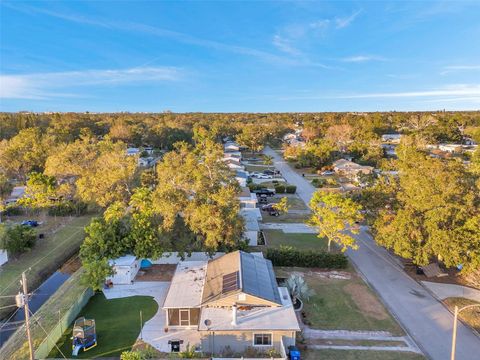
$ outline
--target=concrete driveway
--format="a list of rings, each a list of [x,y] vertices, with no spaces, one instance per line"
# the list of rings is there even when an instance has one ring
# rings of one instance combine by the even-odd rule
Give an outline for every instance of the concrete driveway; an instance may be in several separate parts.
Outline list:
[[[363,229],[356,237],[360,248],[356,251],[347,251],[348,256],[368,282],[379,294],[386,305],[420,347],[433,360],[445,360],[450,359],[451,340],[453,321],[453,315],[422,286],[406,274],[403,270],[389,255],[387,251],[377,245],[367,231]],[[311,184],[289,166],[278,153],[267,147],[263,152],[273,157],[275,166],[289,183],[297,185],[297,194],[308,204],[315,190]],[[456,360],[471,360],[477,358],[480,353],[480,339],[467,327],[459,322],[457,337],[457,345]]]

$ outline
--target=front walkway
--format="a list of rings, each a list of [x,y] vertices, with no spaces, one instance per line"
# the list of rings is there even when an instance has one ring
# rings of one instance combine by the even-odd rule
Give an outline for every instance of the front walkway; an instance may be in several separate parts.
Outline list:
[[[469,299],[475,301],[480,302],[480,290],[475,289],[459,285],[451,284],[437,283],[425,281],[422,281],[422,284],[429,290],[438,298],[441,300],[452,297],[457,297]]]
[[[106,298],[111,299],[135,296],[152,296],[159,306],[157,313],[149,320],[145,323],[139,336],[140,339],[149,344],[158,350],[166,353],[171,351],[171,346],[168,342],[171,340],[183,340],[180,349],[182,351],[186,350],[187,345],[195,346],[200,344],[200,333],[195,329],[183,329],[175,330],[170,328],[165,333],[166,325],[166,316],[165,312],[162,308],[171,282],[135,282],[130,285],[117,285],[109,289],[103,290]]]

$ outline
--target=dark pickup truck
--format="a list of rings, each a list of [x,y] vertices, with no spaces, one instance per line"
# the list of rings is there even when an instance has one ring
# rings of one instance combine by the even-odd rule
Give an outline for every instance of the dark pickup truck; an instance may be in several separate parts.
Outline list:
[[[251,191],[254,193],[258,195],[256,196],[263,195],[270,196],[274,196],[275,194],[276,193],[272,190],[266,189],[262,188],[264,189],[258,189]]]

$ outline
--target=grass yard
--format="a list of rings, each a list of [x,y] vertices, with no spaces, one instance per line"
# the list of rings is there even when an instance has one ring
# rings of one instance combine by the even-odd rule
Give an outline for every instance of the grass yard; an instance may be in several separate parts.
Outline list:
[[[288,201],[289,210],[308,210],[308,208],[303,201],[303,200],[298,197],[298,195],[294,194],[278,194],[268,199],[269,203],[276,203],[280,201],[282,197],[287,197]]]
[[[286,214],[282,214],[279,216],[271,216],[265,211],[261,211],[262,215],[262,221],[265,223],[303,223],[310,218],[310,214],[296,214],[290,213]]]
[[[261,162],[257,162],[257,164],[250,164],[245,166],[247,172],[262,172],[266,170],[273,170],[274,168],[274,166],[269,166],[265,165],[260,161]]]
[[[39,286],[43,280],[56,270],[62,264],[77,251],[84,238],[84,227],[89,223],[92,215],[79,217],[47,217],[45,223],[36,228],[38,233],[45,233],[45,239],[38,239],[35,247],[31,250],[21,255],[16,259],[11,259],[0,268],[0,296],[15,294],[18,292],[20,285],[18,280],[21,276],[22,272],[30,269],[27,273],[27,277],[29,284],[29,288],[32,290]],[[5,300],[0,298],[0,306],[5,304]],[[14,219],[17,222],[21,219]]]
[[[469,299],[464,298],[452,297],[453,298],[448,298],[443,301],[444,303],[449,309],[453,314],[455,305],[461,308],[465,306],[478,304],[479,306],[464,310],[458,315],[461,320],[468,325],[480,333],[480,303]]]
[[[80,352],[78,358],[85,358],[112,357],[119,356],[123,351],[130,350],[134,344],[140,332],[140,317],[139,312],[142,311],[143,319],[144,323],[153,317],[158,309],[158,305],[152,297],[144,296],[137,296],[117,299],[107,300],[102,293],[98,293],[90,299],[87,305],[83,308],[78,317],[84,316],[87,318],[94,318],[96,323],[97,346],[85,352]],[[72,326],[70,326],[59,341],[57,345],[67,357],[71,355],[72,347],[71,339],[72,333]],[[48,357],[58,358],[62,357],[58,350],[54,349]]]
[[[317,293],[304,304],[305,321],[311,328],[329,330],[364,330],[373,331],[378,330],[389,331],[395,335],[403,335],[403,331],[376,296],[353,269],[339,272],[348,279],[328,278],[324,272],[317,272],[313,269],[295,268],[276,268],[277,276],[286,277],[293,272],[302,274],[310,287]]]
[[[308,250],[327,251],[327,240],[318,238],[315,234],[291,233],[285,233],[281,230],[263,230],[267,240],[267,246],[277,248],[283,245],[287,246],[291,246],[298,250]]]
[[[325,360],[422,360],[426,359],[422,355],[413,353],[405,352],[379,351],[361,350],[334,350],[330,349],[320,350],[309,350],[302,351],[302,360],[316,360],[320,359]]]

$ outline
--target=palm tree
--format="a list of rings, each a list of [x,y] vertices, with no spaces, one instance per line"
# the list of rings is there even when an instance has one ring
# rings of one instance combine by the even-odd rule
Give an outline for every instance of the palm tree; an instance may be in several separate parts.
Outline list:
[[[291,296],[293,303],[296,304],[298,300],[303,300],[308,301],[311,296],[315,295],[315,291],[312,289],[310,289],[308,285],[302,276],[294,274],[291,274],[286,281],[286,286]]]
[[[263,160],[263,164],[269,166],[273,165],[273,157],[268,155],[264,155]]]

